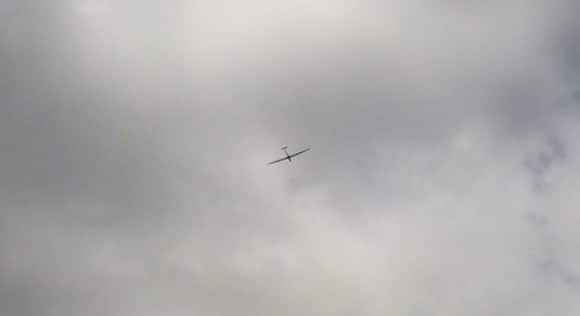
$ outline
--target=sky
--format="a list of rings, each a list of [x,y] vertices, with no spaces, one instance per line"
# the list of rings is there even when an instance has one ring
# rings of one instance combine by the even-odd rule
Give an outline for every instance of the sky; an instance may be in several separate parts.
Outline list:
[[[580,315],[580,199],[577,193],[580,181],[580,3],[575,0],[434,1],[424,0],[296,0],[292,1],[234,0],[0,0],[0,314],[15,316],[137,315],[142,316],[349,315],[475,315]],[[292,151],[313,148],[290,163],[266,165],[281,156],[284,144]]]

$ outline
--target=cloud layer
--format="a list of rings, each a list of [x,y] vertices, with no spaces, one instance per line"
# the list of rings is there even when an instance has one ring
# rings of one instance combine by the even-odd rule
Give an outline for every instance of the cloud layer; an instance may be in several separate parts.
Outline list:
[[[579,6],[575,1],[520,0],[476,2],[382,1],[197,1],[11,0],[0,2],[0,284],[0,311],[10,315],[479,315],[576,315],[580,310],[580,240],[576,173],[580,170],[578,113],[580,109]],[[279,157],[282,144],[294,149],[309,145],[313,150],[291,164],[268,166],[264,163]]]

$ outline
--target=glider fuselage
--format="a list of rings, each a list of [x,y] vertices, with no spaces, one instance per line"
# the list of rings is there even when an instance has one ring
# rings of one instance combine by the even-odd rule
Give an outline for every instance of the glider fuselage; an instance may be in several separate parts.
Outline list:
[[[291,156],[290,155],[285,148],[284,151],[286,153],[287,157],[286,157],[289,162],[292,162]]]

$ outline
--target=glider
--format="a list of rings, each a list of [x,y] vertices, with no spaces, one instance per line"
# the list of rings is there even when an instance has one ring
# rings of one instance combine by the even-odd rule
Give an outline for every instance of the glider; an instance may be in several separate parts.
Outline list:
[[[285,146],[281,148],[286,154],[286,157],[270,162],[269,164],[272,164],[280,162],[286,160],[288,160],[288,162],[291,162],[293,157],[297,156],[301,154],[310,150],[310,148],[307,148],[301,151],[297,152],[293,154],[289,154],[287,151],[288,146]]]

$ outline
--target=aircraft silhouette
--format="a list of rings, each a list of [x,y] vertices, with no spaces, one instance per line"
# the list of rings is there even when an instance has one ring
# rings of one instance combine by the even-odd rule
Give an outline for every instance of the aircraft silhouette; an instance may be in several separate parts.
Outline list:
[[[307,148],[301,151],[291,154],[290,155],[287,151],[287,148],[289,147],[285,146],[280,149],[282,150],[286,153],[286,157],[273,161],[267,164],[272,164],[280,162],[286,160],[288,160],[288,162],[292,162],[292,158],[310,150],[310,148]]]

